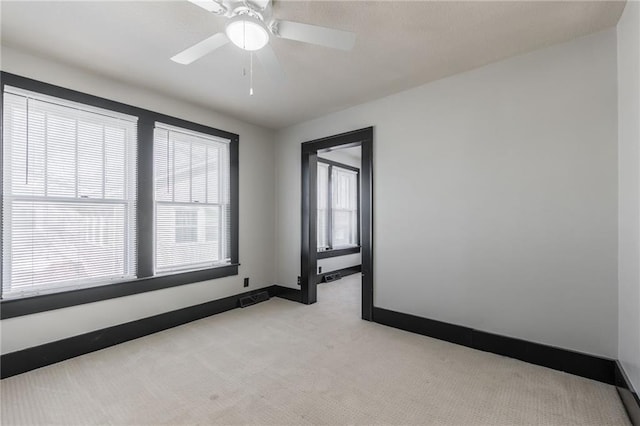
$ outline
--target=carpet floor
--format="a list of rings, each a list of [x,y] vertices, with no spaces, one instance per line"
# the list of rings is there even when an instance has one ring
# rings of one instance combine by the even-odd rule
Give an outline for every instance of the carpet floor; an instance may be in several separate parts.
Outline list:
[[[318,287],[318,303],[308,306],[277,298],[243,309],[237,309],[0,381],[1,424],[52,424],[72,425],[109,424],[203,424],[302,424],[505,425],[630,425],[614,387],[595,381],[360,320],[359,276],[355,275]]]

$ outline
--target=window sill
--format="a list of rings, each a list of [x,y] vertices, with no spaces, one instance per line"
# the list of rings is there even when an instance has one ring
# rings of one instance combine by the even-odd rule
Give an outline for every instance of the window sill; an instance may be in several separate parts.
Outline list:
[[[0,301],[0,320],[73,306],[126,296],[209,280],[230,276],[238,275],[238,264],[231,264],[217,267],[168,275],[163,275],[126,281],[122,282],[55,293],[14,299]]]
[[[344,248],[327,250],[323,251],[317,252],[317,259],[322,259],[340,256],[351,254],[360,253],[362,247],[358,246],[348,247]]]

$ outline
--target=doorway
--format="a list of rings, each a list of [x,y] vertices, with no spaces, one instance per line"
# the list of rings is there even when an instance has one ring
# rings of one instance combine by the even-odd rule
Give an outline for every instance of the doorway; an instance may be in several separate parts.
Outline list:
[[[302,144],[302,155],[301,170],[302,174],[301,245],[301,276],[300,283],[303,303],[310,304],[317,302],[318,257],[317,208],[318,154],[337,147],[346,148],[359,146],[361,150],[360,191],[360,233],[362,286],[361,315],[362,319],[371,321],[373,312],[373,177],[373,126],[358,130],[311,141]]]

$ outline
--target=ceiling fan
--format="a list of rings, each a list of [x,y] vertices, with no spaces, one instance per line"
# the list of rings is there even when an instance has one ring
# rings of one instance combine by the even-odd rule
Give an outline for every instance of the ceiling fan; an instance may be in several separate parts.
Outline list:
[[[277,57],[269,44],[270,37],[275,37],[313,44],[347,51],[352,49],[355,43],[356,34],[350,32],[296,22],[274,19],[272,15],[272,0],[188,0],[192,3],[214,14],[228,18],[224,32],[217,33],[201,41],[172,57],[173,61],[182,64],[189,64],[225,45],[230,41],[236,46],[244,50],[255,53],[267,72],[276,81],[284,79],[285,75]]]

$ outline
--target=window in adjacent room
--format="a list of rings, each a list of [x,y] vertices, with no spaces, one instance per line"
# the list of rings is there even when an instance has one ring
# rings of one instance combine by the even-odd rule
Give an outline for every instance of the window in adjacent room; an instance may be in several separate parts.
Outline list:
[[[358,246],[359,206],[358,194],[359,174],[358,169],[321,159],[318,159],[317,187],[317,243],[318,251],[325,251]]]
[[[317,198],[318,196],[317,207],[318,211],[317,216],[317,243],[318,251],[328,250],[330,248],[329,227],[329,216],[330,214],[329,199],[330,192],[329,187],[329,173],[330,167],[327,163],[318,162],[317,185]]]
[[[16,88],[5,86],[3,104],[3,125],[2,298],[10,298],[28,296],[130,279],[136,276],[135,214],[137,117],[130,116]]]
[[[230,264],[230,251],[229,140],[156,122],[154,137],[155,170],[155,273],[194,270],[221,265]]]

